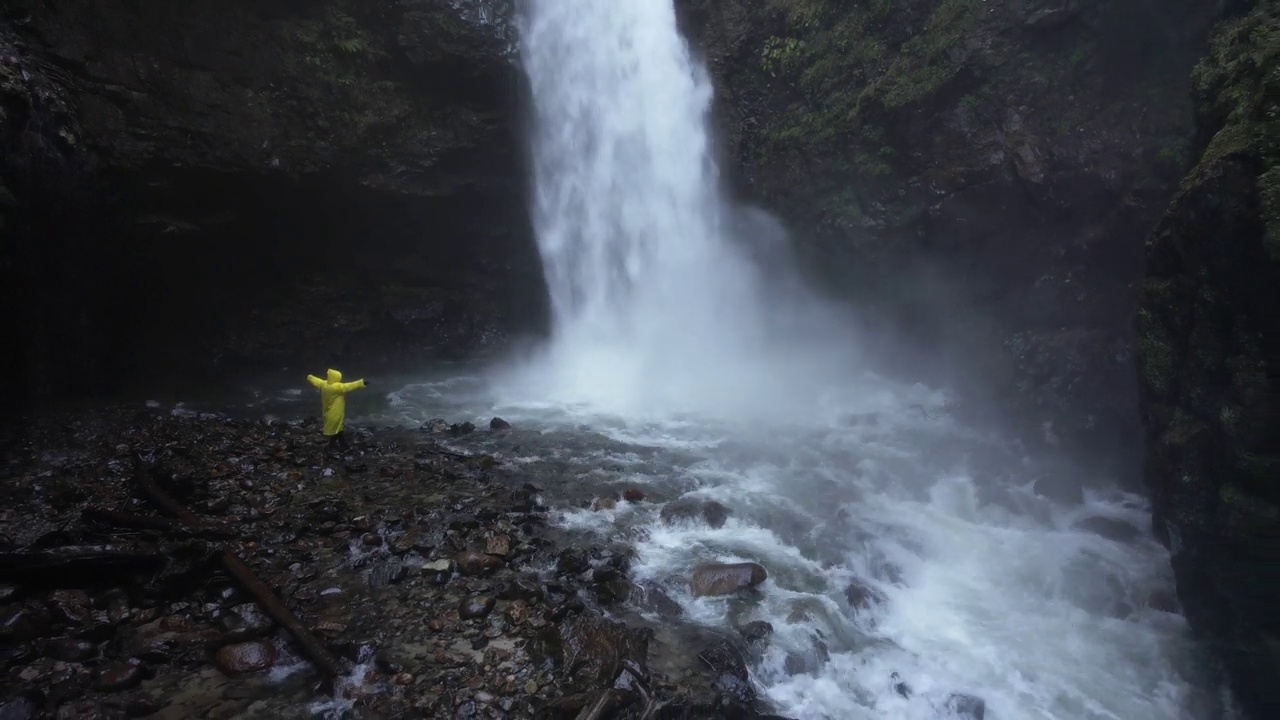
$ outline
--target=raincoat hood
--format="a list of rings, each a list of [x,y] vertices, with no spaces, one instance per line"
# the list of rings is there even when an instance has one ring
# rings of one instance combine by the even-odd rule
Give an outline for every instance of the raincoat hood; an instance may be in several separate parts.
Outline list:
[[[340,371],[333,369],[327,369],[327,380],[330,382],[342,382],[342,375]]]

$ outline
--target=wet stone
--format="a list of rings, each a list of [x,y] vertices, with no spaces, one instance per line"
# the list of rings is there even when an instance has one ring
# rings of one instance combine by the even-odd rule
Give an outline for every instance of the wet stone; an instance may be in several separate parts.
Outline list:
[[[623,499],[632,503],[644,501],[647,495],[641,490],[637,488],[627,488],[623,493]]]
[[[392,584],[397,584],[405,579],[408,574],[408,569],[399,561],[380,563],[370,570],[368,582],[371,587],[380,587]]]
[[[80,590],[57,590],[50,593],[47,602],[54,618],[63,622],[74,625],[80,625],[86,623],[90,617],[90,600],[87,594]]]
[[[117,661],[108,665],[101,670],[95,683],[98,689],[107,692],[115,692],[129,689],[138,685],[143,680],[144,672],[141,663],[123,661]]]
[[[459,616],[463,619],[476,619],[486,617],[493,610],[496,600],[492,597],[473,597],[462,600],[459,605],[458,610]]]
[[[557,563],[556,567],[558,572],[563,575],[571,575],[583,572],[589,568],[589,562],[585,552],[578,548],[570,548],[561,552],[557,559]]]
[[[383,545],[383,538],[379,535],[372,533],[367,533],[362,536],[362,542],[365,546],[372,547],[377,547]]]
[[[217,651],[215,658],[215,662],[219,670],[230,676],[263,670],[272,666],[277,658],[277,651],[274,645],[266,642],[246,642],[226,646]]]
[[[863,610],[868,609],[875,605],[883,603],[885,599],[881,593],[873,588],[861,582],[855,580],[848,585],[844,592],[849,605],[856,610]]]
[[[743,638],[750,642],[758,642],[766,640],[773,634],[773,627],[769,622],[763,621],[755,621],[746,624],[741,627],[739,631]]]
[[[230,609],[219,616],[217,622],[220,629],[227,635],[227,639],[237,642],[252,639],[267,634],[274,626],[274,622],[260,610],[256,604],[246,603]]]
[[[696,597],[729,595],[739,591],[756,587],[767,579],[768,574],[764,567],[756,563],[737,563],[735,564],[707,564],[695,568],[690,581],[691,592]]]
[[[509,554],[511,550],[511,542],[509,537],[503,533],[486,538],[485,549],[486,554],[501,556],[505,556]]]
[[[490,420],[490,430],[504,430],[511,429],[511,424],[500,417],[495,417]]]
[[[685,522],[700,520],[712,528],[721,528],[728,519],[730,513],[727,507],[716,501],[685,497],[674,501],[664,506],[660,514],[661,519],[666,523]]]
[[[985,701],[977,697],[960,693],[954,693],[946,700],[946,708],[953,716],[962,720],[985,720]]]
[[[411,551],[416,550],[422,551],[428,548],[423,542],[421,533],[416,527],[407,531],[390,542],[390,548],[393,553],[399,555],[405,554]]]
[[[16,604],[0,609],[0,642],[19,642],[36,638],[48,631],[51,621],[48,611],[37,602],[30,602],[23,604]]]
[[[66,662],[82,662],[97,655],[97,649],[95,644],[85,640],[72,638],[60,638],[49,641],[45,651],[49,657]]]
[[[504,563],[501,558],[484,553],[467,550],[458,554],[455,559],[460,573],[470,576],[479,576],[489,574],[502,567]]]
[[[654,613],[664,619],[675,619],[683,616],[683,608],[676,602],[662,589],[651,583],[645,583],[638,586],[632,597],[637,607],[643,611]]]
[[[30,720],[34,718],[38,709],[38,705],[30,699],[25,697],[20,697],[0,703],[0,720]]]
[[[538,602],[545,596],[542,588],[535,577],[521,577],[511,581],[503,582],[497,590],[498,599],[509,600],[523,600],[527,602]]]

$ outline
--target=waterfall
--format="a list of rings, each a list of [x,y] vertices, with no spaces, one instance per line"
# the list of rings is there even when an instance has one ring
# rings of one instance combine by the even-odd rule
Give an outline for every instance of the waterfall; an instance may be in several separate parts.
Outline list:
[[[679,33],[672,3],[652,0],[528,0],[522,20],[522,61],[532,87],[533,222],[551,296],[554,335],[538,369],[546,394],[560,401],[583,402],[629,415],[648,410],[670,412],[732,409],[737,414],[766,404],[759,395],[777,388],[777,350],[783,329],[767,321],[782,303],[769,295],[743,244],[750,239],[731,234],[744,223],[721,191],[708,125],[713,92],[710,78]]]

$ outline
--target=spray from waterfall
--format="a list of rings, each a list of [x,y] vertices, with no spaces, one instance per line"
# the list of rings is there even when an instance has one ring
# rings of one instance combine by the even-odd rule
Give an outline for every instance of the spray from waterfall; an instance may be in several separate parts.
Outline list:
[[[533,221],[551,296],[553,334],[542,354],[523,371],[517,385],[543,397],[631,416],[650,413],[779,411],[779,403],[798,398],[800,383],[814,380],[815,363],[840,364],[832,355],[814,352],[813,338],[831,335],[821,319],[821,304],[771,284],[746,247],[778,229],[760,211],[740,212],[722,194],[708,126],[714,88],[678,32],[673,3],[650,0],[527,0],[522,19],[521,58],[532,88]]]

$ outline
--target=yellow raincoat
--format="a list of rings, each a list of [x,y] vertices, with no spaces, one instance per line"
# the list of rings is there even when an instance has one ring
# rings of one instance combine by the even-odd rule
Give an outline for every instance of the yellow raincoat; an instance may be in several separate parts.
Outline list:
[[[313,375],[308,375],[307,380],[321,391],[322,408],[324,419],[324,435],[329,436],[335,435],[343,431],[345,411],[345,394],[352,391],[366,387],[364,379],[346,383],[342,382],[342,375],[339,371],[332,369],[327,369],[327,381]]]

